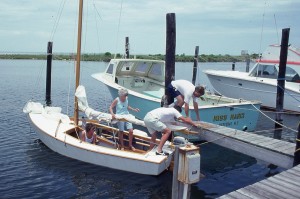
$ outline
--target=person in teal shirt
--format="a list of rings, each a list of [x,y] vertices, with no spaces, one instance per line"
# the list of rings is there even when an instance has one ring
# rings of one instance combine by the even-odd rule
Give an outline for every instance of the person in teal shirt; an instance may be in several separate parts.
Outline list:
[[[125,115],[129,114],[129,110],[131,110],[137,112],[140,110],[137,108],[132,108],[132,107],[128,105],[128,90],[126,89],[121,88],[118,92],[119,95],[120,96],[115,99],[114,100],[110,106],[109,110],[112,116],[112,119],[115,119],[116,117],[113,111],[113,108],[116,107],[116,114],[119,115]],[[129,148],[133,151],[135,151],[135,149],[132,145],[133,133],[133,127],[131,123],[130,122],[126,122],[120,121],[118,123],[117,122],[119,131],[118,135],[121,147],[121,150],[124,150],[124,148],[123,133],[125,129],[125,125],[129,133]]]

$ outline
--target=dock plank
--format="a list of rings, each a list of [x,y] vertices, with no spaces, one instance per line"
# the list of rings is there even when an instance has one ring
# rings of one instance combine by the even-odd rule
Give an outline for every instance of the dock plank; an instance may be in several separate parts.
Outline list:
[[[237,191],[233,192],[232,192],[227,195],[231,196],[235,198],[242,199],[250,199],[251,197],[245,195],[239,192],[235,192]]]
[[[252,185],[249,185],[253,187],[257,189],[255,190],[264,190],[269,193],[277,196],[278,197],[283,198],[296,199],[298,199],[293,196],[277,190],[270,186],[266,185],[262,183],[256,183]]]
[[[209,142],[213,142],[219,145],[236,151],[253,157],[279,166],[288,169],[293,166],[293,161],[294,153],[293,149],[296,145],[294,143],[278,140],[268,137],[247,132],[237,130],[222,126],[215,125],[212,127],[199,129],[198,134],[200,138]],[[204,127],[206,122],[202,122]]]
[[[243,193],[241,194],[248,196],[249,198],[258,199],[272,199],[258,194],[256,192],[252,192],[246,189],[242,188],[243,189],[239,189],[235,192]]]
[[[271,198],[269,199],[278,198],[299,199],[300,197],[299,191],[300,183],[300,165],[297,166],[273,176],[256,183],[237,190],[232,192],[225,195],[224,196],[230,195],[231,196],[236,196],[235,192],[238,192],[251,198]]]
[[[275,178],[271,177],[267,179],[266,182],[269,182],[280,185],[281,186],[288,190],[289,189],[290,189],[297,192],[297,196],[298,195],[300,194],[298,192],[299,186],[295,185],[295,184],[284,181],[282,178],[280,179]]]
[[[284,187],[280,184],[274,183],[272,181],[264,180],[262,181],[260,183],[270,187],[277,192],[280,192],[284,197],[289,196],[289,198],[293,198],[297,199],[297,198],[299,199],[298,195],[300,194],[289,187]]]

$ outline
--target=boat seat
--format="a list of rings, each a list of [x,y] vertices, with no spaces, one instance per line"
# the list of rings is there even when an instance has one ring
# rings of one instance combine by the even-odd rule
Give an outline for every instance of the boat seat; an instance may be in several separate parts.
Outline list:
[[[157,98],[161,98],[164,94],[164,88],[160,88],[159,90],[147,91],[143,91],[143,93],[149,96]]]

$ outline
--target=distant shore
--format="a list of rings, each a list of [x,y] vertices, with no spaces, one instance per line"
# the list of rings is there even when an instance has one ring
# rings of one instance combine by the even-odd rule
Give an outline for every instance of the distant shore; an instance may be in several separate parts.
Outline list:
[[[215,55],[211,54],[209,55],[201,54],[198,58],[199,63],[200,62],[240,62],[245,61],[245,56],[235,55],[227,55],[229,54],[223,55]],[[26,59],[41,60],[45,60],[47,56],[46,54],[0,54],[0,59]],[[83,54],[82,56],[82,60],[85,61],[100,61],[109,62],[113,57],[114,59],[114,55],[109,52],[105,52],[107,53],[95,54]],[[164,55],[160,54],[152,54],[154,55],[148,54],[150,55],[134,55],[136,56],[131,55],[130,58],[143,59],[164,60]],[[53,60],[74,60],[76,56],[77,55],[71,54],[53,54]],[[175,57],[176,62],[193,62],[194,60],[194,56],[192,55],[187,55],[183,54],[179,55],[177,54]],[[258,54],[252,54],[251,56],[250,54],[250,59],[256,59],[258,58]],[[118,54],[116,54],[116,58],[122,58],[122,55]]]

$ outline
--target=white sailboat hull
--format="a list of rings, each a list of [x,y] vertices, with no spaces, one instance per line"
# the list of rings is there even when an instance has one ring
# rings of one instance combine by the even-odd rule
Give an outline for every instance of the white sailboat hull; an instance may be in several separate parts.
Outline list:
[[[166,156],[158,156],[151,152],[144,154],[138,154],[130,152],[122,151],[116,149],[104,147],[83,142],[65,133],[65,131],[69,130],[75,127],[73,124],[64,124],[44,117],[43,114],[35,114],[29,113],[28,116],[30,123],[40,139],[44,144],[52,150],[60,154],[74,159],[93,164],[114,169],[148,175],[158,175],[168,168],[172,159],[172,155]]]
[[[258,100],[262,102],[262,106],[272,108],[276,108],[277,79],[270,79],[253,77],[249,77],[246,73],[235,71],[222,71],[208,70],[204,71],[213,87],[216,92],[228,97],[237,98],[242,98],[248,100]],[[286,82],[286,88],[284,100],[284,109],[288,111],[300,112],[300,92],[295,89],[289,89],[290,85],[295,83]],[[295,87],[295,85],[291,85],[291,86]],[[231,73],[231,75],[227,74]]]

